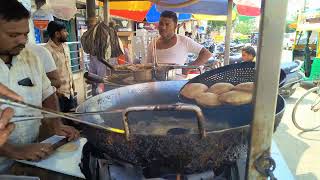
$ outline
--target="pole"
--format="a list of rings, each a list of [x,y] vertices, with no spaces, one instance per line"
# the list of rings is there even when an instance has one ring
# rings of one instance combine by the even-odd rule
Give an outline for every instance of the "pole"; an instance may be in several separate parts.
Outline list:
[[[233,0],[229,0],[228,3],[228,11],[226,27],[225,44],[224,62],[224,65],[228,65],[229,64],[230,48],[231,35],[232,23],[232,12],[233,4]]]
[[[86,0],[86,5],[88,24],[88,28],[89,28],[95,25],[97,21],[96,18],[96,5],[95,0]]]
[[[257,71],[255,86],[256,84],[254,103],[254,118],[251,124],[251,135],[249,145],[249,149],[246,173],[246,179],[251,180],[262,179],[266,179],[266,177],[259,173],[256,168],[257,163],[256,162],[259,157],[268,156],[270,155],[270,148],[272,140],[277,98],[280,72],[280,65],[282,49],[282,42],[285,29],[285,21],[287,9],[287,4],[288,0],[262,0],[261,11],[262,11],[261,15],[258,48],[257,63],[256,67]],[[263,168],[267,166],[267,161],[262,161]]]
[[[110,20],[110,11],[109,0],[104,0],[104,8],[103,6],[104,14],[104,22],[108,24]]]

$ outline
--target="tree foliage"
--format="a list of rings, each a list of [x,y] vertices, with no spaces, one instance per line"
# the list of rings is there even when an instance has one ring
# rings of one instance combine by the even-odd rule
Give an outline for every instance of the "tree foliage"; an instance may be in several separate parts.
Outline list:
[[[226,22],[222,21],[215,21],[209,20],[208,23],[208,27],[210,31],[218,30],[222,27],[225,27],[226,26]]]
[[[253,20],[248,20],[246,21],[239,21],[235,23],[235,32],[243,34],[248,35],[255,31],[255,21]]]

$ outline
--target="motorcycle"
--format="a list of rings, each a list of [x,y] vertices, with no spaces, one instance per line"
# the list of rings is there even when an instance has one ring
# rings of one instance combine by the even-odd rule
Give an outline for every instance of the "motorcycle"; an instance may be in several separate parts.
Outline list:
[[[211,39],[206,39],[204,43],[202,45],[212,53],[214,53],[216,45]]]
[[[305,76],[303,72],[300,70],[303,65],[303,61],[297,60],[295,60],[295,61],[287,63],[285,63],[281,65],[281,69],[286,73],[286,77],[284,85],[279,89],[279,94],[283,96],[281,97],[287,98],[291,96],[296,90],[300,85],[301,81],[303,80]]]

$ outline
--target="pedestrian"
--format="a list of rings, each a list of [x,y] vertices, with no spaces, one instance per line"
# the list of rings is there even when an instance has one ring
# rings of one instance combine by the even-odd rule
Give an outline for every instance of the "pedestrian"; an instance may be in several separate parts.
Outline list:
[[[57,90],[57,94],[59,99],[60,109],[63,112],[70,112],[70,110],[76,107],[77,103],[75,97],[75,87],[73,79],[73,75],[71,70],[71,66],[70,51],[68,45],[66,44],[68,36],[68,32],[67,32],[66,27],[62,22],[56,21],[51,21],[48,25],[47,30],[50,38],[48,42],[47,42],[45,46],[51,54],[54,60],[57,67],[58,74],[58,78],[61,82],[61,86]]]

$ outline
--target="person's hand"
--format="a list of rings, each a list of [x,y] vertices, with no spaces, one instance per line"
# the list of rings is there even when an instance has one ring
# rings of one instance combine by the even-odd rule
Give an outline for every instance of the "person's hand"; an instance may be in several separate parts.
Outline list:
[[[219,68],[223,66],[223,63],[219,61],[214,61],[212,65],[212,66],[214,69]]]
[[[13,123],[9,123],[9,122],[12,117],[14,113],[13,109],[11,108],[5,108],[0,114],[0,146],[2,146],[7,140],[11,132],[14,130],[15,126]],[[0,83],[0,96],[8,97],[12,99],[17,101],[21,101],[23,100],[21,96],[18,95],[11,90],[7,88],[7,87]]]
[[[9,122],[12,117],[14,112],[12,108],[7,108],[3,110],[0,116],[0,147],[6,142],[9,136],[13,130],[14,130],[15,126],[13,123],[9,123]]]
[[[21,160],[38,161],[44,159],[53,153],[53,149],[51,144],[43,143],[37,143],[33,144],[29,144],[19,147],[13,147],[7,150],[9,151],[6,152],[6,156],[12,159]]]
[[[69,141],[71,141],[79,138],[80,136],[80,132],[73,127],[71,126],[61,124],[59,125],[58,126],[54,128],[54,133],[57,135],[63,136],[67,137]]]
[[[23,98],[8,88],[1,83],[0,84],[0,96],[3,96],[8,97],[14,100],[18,101],[22,101],[23,99]]]

